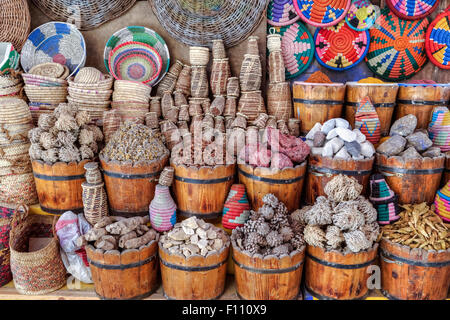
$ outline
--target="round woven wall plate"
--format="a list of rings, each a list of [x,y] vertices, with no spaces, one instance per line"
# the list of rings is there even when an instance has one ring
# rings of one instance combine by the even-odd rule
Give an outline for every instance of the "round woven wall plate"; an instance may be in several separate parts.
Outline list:
[[[31,19],[27,0],[19,0],[15,1],[0,1],[0,42],[11,42],[16,50],[20,52],[27,38],[30,31]]]
[[[334,25],[338,23],[343,19],[344,19],[350,7],[351,0],[293,0],[295,9],[302,20],[308,24],[318,27],[325,27]]]
[[[316,29],[314,38],[315,48],[315,56],[319,63],[325,67],[330,69],[339,71],[349,69],[355,66],[363,60],[368,51],[370,40],[370,36],[368,31],[356,31],[350,28],[345,21],[341,21],[339,24],[329,27]]]
[[[44,63],[51,62],[59,63],[68,67],[70,71],[70,76],[76,74],[80,68],[84,66],[86,58],[86,44],[83,36],[76,26],[68,23],[58,22],[49,22],[38,27],[31,32],[22,49],[21,56],[21,65],[25,72],[28,72],[33,66]]]
[[[274,29],[276,33],[282,35],[281,44],[282,53],[285,66],[285,75],[286,79],[291,79],[297,77],[307,69],[313,61],[314,51],[314,43],[312,35],[303,23],[299,22],[296,22],[288,26],[278,27],[272,27],[269,29]],[[266,55],[269,55],[268,51]]]
[[[400,18],[407,20],[412,20],[421,19],[427,16],[435,10],[440,0],[386,0],[386,2],[391,11]]]
[[[111,73],[109,67],[109,57],[111,52],[114,48],[127,42],[138,42],[149,45],[155,49],[162,59],[162,66],[161,71],[158,77],[147,84],[153,86],[159,83],[168,71],[170,64],[170,54],[166,43],[162,37],[157,33],[154,30],[140,26],[130,26],[119,30],[112,35],[105,46],[104,53],[104,61],[107,71]]]
[[[435,65],[443,69],[450,69],[450,9],[437,16],[435,20],[433,20],[427,30],[426,37],[426,49],[427,55],[431,62]]]
[[[270,0],[267,11],[267,21],[269,25],[276,26],[284,26],[289,25],[299,20],[301,18],[297,14],[292,0]]]
[[[368,0],[353,0],[349,9],[346,15],[345,20],[349,27],[357,31],[364,31],[370,29],[374,24],[376,20],[380,15],[380,11],[379,7],[374,5]]]
[[[370,70],[382,78],[389,81],[395,81],[409,79],[420,71],[428,61],[425,48],[425,39],[426,29],[429,24],[428,19],[408,21],[400,19],[391,12],[387,6],[381,10],[381,15],[377,20],[378,28],[370,28],[370,43],[369,50],[366,56],[366,61]]]
[[[257,28],[261,21],[265,16],[264,12],[267,6],[268,0],[204,0],[200,1],[196,0],[149,0],[153,10],[160,23],[164,28],[174,39],[191,46],[205,46],[212,47],[212,40],[217,39],[222,39],[226,47],[232,47],[244,40]]]

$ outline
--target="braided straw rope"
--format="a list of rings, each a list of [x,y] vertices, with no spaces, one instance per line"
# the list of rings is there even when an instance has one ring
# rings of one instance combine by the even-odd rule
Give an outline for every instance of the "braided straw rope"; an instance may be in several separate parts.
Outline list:
[[[0,42],[11,42],[15,48],[19,51],[21,50],[25,42],[30,31],[31,19],[27,0],[13,0],[8,1],[1,1],[0,6]]]

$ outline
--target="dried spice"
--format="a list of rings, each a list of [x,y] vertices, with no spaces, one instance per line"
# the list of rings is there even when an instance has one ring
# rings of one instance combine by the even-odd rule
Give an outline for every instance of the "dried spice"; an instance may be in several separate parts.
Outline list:
[[[305,82],[310,83],[332,83],[332,82],[327,75],[320,71],[316,71],[306,80],[305,81]]]

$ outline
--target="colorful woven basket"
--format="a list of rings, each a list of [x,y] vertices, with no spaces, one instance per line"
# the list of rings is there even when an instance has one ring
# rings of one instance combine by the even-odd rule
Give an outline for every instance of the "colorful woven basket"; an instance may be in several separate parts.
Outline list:
[[[361,100],[359,105],[355,113],[355,128],[360,130],[372,144],[376,144],[379,142],[381,135],[381,125],[379,117],[373,104],[368,96],[366,96]]]
[[[387,0],[386,2],[390,10],[401,19],[411,20],[415,20],[423,18],[427,16],[433,12],[436,8],[440,0]]]
[[[439,147],[442,152],[450,151],[450,113],[447,107],[441,106],[439,107],[435,107],[433,111],[431,120],[428,127],[429,138],[433,141],[433,146]]]
[[[439,67],[443,69],[450,69],[450,7],[446,11],[438,15],[435,20],[434,19],[427,29],[426,38],[426,52],[428,57],[432,63]]]
[[[436,195],[434,205],[435,203],[435,211],[445,222],[449,223],[450,221],[450,180],[442,189],[438,191]]]
[[[301,18],[297,14],[293,4],[293,0],[270,0],[267,11],[267,21],[269,25],[276,26],[284,26],[289,25],[299,20]]]
[[[298,14],[302,20],[308,24],[318,27],[326,27],[334,25],[338,23],[343,19],[344,19],[349,9],[351,4],[351,0],[294,0],[294,6]]]
[[[281,35],[282,38],[281,43],[281,49],[286,70],[285,75],[285,79],[291,79],[297,77],[307,69],[313,61],[314,51],[314,41],[312,35],[302,22],[296,22],[288,26],[278,27],[271,27],[270,29]],[[269,52],[267,50],[267,56],[269,56]]]
[[[380,11],[379,7],[374,5],[368,0],[353,0],[348,12],[345,18],[345,20],[349,27],[357,31],[364,31],[370,29],[374,24],[376,20],[380,15]]]
[[[79,69],[84,66],[86,58],[86,47],[84,37],[75,25],[61,22],[50,22],[40,26],[32,31],[26,41],[21,53],[21,65],[25,72],[29,72],[32,67],[39,64],[50,62],[54,62],[59,63],[68,67],[70,71],[69,77],[77,73]]]
[[[325,28],[317,28],[314,36],[315,50],[315,56],[319,63],[325,67],[334,70],[340,71],[349,69],[355,66],[362,61],[367,53],[369,46],[369,42],[370,36],[368,31],[356,31],[352,29],[342,20],[340,23],[334,26]]]
[[[398,204],[398,197],[389,187],[382,174],[375,174],[370,177],[370,195],[369,199],[372,204],[377,211],[378,215],[377,219],[379,224],[389,224],[394,222],[400,218],[399,214],[401,210]]]
[[[170,194],[169,187],[158,184],[156,186],[154,199],[151,202],[149,206],[149,211],[152,228],[160,232],[168,231],[173,228],[173,226],[176,222],[176,211],[177,207],[175,203]]]
[[[160,56],[162,60],[162,64],[161,71],[157,77],[146,84],[154,86],[162,80],[168,71],[170,64],[170,54],[166,43],[162,37],[157,33],[154,30],[140,26],[130,26],[119,30],[112,35],[105,46],[104,53],[104,61],[107,71],[111,73],[109,66],[109,59],[111,51],[115,48],[127,42],[138,42],[153,47]]]
[[[109,63],[109,69],[114,77],[119,80],[125,80],[136,81],[146,83],[154,81],[160,74],[162,66],[162,61],[161,57],[155,49],[149,45],[137,42],[126,42],[126,43],[119,45],[110,52]]]
[[[250,207],[246,192],[245,185],[241,184],[232,185],[229,193],[224,205],[223,213],[222,222],[223,227],[229,229],[234,229],[245,224],[249,217],[249,213]]]
[[[386,6],[381,11],[381,16],[377,21],[379,28],[370,28],[370,36],[371,40],[369,50],[366,56],[366,61],[370,70],[383,79],[390,81],[396,81],[411,78],[423,68],[427,61],[427,57],[425,47],[425,37],[426,29],[429,23],[427,19],[411,21],[401,20],[390,11]]]

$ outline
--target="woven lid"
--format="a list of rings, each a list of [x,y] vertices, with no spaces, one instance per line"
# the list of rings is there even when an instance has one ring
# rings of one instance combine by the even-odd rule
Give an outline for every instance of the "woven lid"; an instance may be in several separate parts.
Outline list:
[[[321,27],[325,27],[337,24],[339,22],[344,18],[351,4],[351,0],[294,0],[294,6],[298,14],[303,21],[314,26]]]
[[[278,27],[271,27],[269,32],[273,32],[273,30],[277,33],[281,35],[281,50],[285,66],[285,75],[286,79],[291,79],[297,77],[306,70],[313,61],[314,51],[314,41],[312,35],[302,22],[296,22],[288,26]]]
[[[48,77],[56,78],[60,78],[65,72],[64,66],[58,63],[48,62],[50,63],[45,63],[33,66],[29,71],[30,74],[33,74]]]
[[[353,29],[359,31],[364,31],[370,29],[373,25],[380,14],[380,10],[378,6],[373,5],[369,0],[353,0],[348,12],[345,18],[346,23]]]
[[[427,16],[434,11],[438,4],[440,0],[387,0],[386,2],[391,11],[400,18],[408,20],[414,20],[423,18]]]
[[[268,5],[267,14],[268,23],[273,26],[284,26],[289,25],[299,20],[301,18],[297,14],[295,8],[293,4],[293,0],[271,0]]]
[[[315,56],[320,64],[327,68],[340,71],[349,69],[355,66],[362,61],[366,54],[367,54],[370,36],[368,31],[357,31],[352,29],[342,20],[338,25],[325,28],[316,29],[314,40],[315,44]]]
[[[425,37],[426,29],[429,23],[427,19],[410,21],[400,19],[391,12],[386,6],[381,11],[381,15],[377,22],[380,28],[374,28],[370,29],[370,36],[371,40],[369,50],[366,57],[366,61],[369,69],[377,75],[386,80],[395,81],[411,78],[423,68],[427,61],[427,57],[425,47]]]
[[[27,0],[17,0],[13,1],[0,1],[0,42],[11,42],[15,48],[19,51],[21,50],[26,40],[30,30],[31,20],[28,3]]]
[[[437,16],[435,20],[433,20],[427,30],[426,37],[426,52],[428,57],[432,63],[441,68],[446,69],[450,69],[450,9]]]
[[[218,1],[178,0],[151,0],[150,3],[154,12],[160,23],[171,36],[177,40],[191,46],[207,46],[212,47],[212,40],[217,39],[222,39],[226,47],[231,47],[246,39],[257,27],[264,16],[263,14],[267,4],[267,0],[222,0]]]

